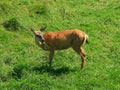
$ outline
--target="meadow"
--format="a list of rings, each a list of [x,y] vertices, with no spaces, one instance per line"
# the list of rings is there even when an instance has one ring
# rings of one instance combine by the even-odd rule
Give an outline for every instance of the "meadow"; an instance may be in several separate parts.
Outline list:
[[[0,0],[0,90],[120,90],[120,1],[118,0]],[[34,41],[34,36],[30,29],[30,28],[34,28],[37,30],[46,25],[47,27],[45,32],[65,30],[68,29],[74,29],[76,28],[82,30],[88,34],[89,38],[89,44],[85,44],[84,48],[87,53],[86,65],[84,69],[80,69],[81,61],[80,56],[75,53],[71,48],[67,50],[57,51],[55,53],[52,65],[52,70],[50,73],[49,70],[48,58],[49,52],[43,50],[36,45]]]

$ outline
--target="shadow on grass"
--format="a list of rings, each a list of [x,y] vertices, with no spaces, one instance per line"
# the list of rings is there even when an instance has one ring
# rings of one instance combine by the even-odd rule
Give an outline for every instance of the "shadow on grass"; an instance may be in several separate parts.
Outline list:
[[[64,74],[68,74],[69,72],[73,72],[76,71],[69,68],[70,67],[66,67],[56,68],[57,69],[52,68],[51,71],[48,65],[41,65],[43,66],[35,67],[34,66],[33,70],[40,74],[47,72],[51,75],[55,75],[58,76]]]

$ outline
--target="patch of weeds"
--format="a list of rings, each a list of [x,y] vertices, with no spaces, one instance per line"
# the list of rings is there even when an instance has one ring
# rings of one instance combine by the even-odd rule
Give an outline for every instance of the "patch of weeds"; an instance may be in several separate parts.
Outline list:
[[[34,8],[36,14],[42,14],[40,15],[45,14],[46,14],[47,10],[46,6],[45,5],[39,6],[39,5]]]
[[[9,4],[3,3],[1,3],[0,6],[0,14],[3,13],[7,14],[10,13],[11,8],[12,8]]]
[[[0,75],[0,80],[4,82],[8,80],[9,80],[10,76],[11,77],[13,70],[11,66],[3,64],[2,66],[1,64]]]
[[[47,9],[46,5],[42,4],[44,5],[36,5],[32,7],[31,6],[30,12],[33,13],[37,14],[38,15],[46,15],[48,11],[48,7]]]
[[[16,31],[24,29],[24,25],[23,27],[22,25],[18,19],[17,18],[13,18],[3,23],[3,26],[9,31]]]
[[[12,60],[13,59],[9,57],[5,59],[4,62],[5,64],[10,65],[10,64]]]
[[[63,19],[64,21],[67,17],[67,19],[70,19],[70,17],[74,18],[75,16],[75,14],[76,10],[72,9],[72,10],[66,7],[60,7],[59,10],[60,15]]]
[[[13,71],[12,75],[15,79],[19,79],[23,76],[22,75],[24,69],[24,65],[18,64],[20,65],[16,65],[13,69],[14,73]]]

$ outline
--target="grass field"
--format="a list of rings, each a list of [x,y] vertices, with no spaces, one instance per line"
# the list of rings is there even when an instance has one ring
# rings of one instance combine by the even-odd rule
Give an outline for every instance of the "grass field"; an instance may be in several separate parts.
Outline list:
[[[0,90],[120,90],[120,1],[118,0],[0,0]],[[48,25],[47,26],[46,32],[53,31],[58,31],[68,29],[75,29],[73,28],[81,29],[89,35],[89,44],[84,45],[84,48],[87,53],[87,57],[86,64],[85,68],[81,70],[80,68],[81,60],[80,56],[78,55],[71,49],[60,51],[56,51],[53,61],[53,67],[52,72],[49,72],[48,56],[49,52],[44,51],[35,44],[34,40],[34,36],[30,30],[31,26],[32,27],[38,30],[44,25]]]

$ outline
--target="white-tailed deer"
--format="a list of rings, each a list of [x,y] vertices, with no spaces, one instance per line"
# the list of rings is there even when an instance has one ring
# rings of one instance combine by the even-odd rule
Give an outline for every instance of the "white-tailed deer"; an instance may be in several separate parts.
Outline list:
[[[82,61],[81,68],[83,68],[85,64],[86,56],[86,54],[82,48],[82,46],[86,41],[88,44],[88,38],[87,34],[86,34],[82,31],[77,29],[71,30],[66,30],[55,32],[49,32],[44,34],[42,33],[45,29],[46,28],[42,28],[38,31],[37,31],[33,29],[30,30],[34,33],[35,37],[35,41],[43,50],[50,51],[49,58],[50,70],[51,68],[52,60],[54,55],[54,51],[57,50],[61,50],[66,49],[72,47],[74,51],[78,53],[80,56],[81,54]]]

